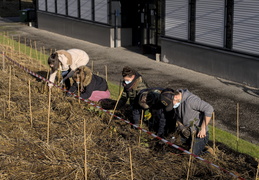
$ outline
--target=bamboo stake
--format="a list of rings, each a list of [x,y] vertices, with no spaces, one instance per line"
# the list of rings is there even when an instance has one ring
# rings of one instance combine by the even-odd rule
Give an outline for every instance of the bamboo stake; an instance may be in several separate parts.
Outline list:
[[[41,58],[42,52],[42,48],[40,48],[39,60],[40,62],[40,72],[41,70],[42,62]]]
[[[131,149],[129,146],[129,154],[130,162],[131,176],[131,180],[135,179],[134,178],[132,164],[132,160]]]
[[[26,41],[26,37],[25,36],[24,41],[25,46],[24,51],[25,51],[24,53],[26,56],[26,49],[27,45]]]
[[[188,180],[190,178],[191,168],[193,158],[194,157],[190,155],[189,158],[188,167],[187,176],[186,180]],[[192,137],[191,148],[190,152],[193,153],[193,147],[195,139],[194,138],[194,133],[192,133]]]
[[[87,142],[86,133],[87,135],[86,130],[86,119],[84,119],[84,142],[85,156],[85,160],[84,164],[85,168],[85,180],[87,180]]]
[[[258,163],[257,169],[256,176],[255,180],[258,180],[259,170],[259,159],[256,159]]]
[[[2,57],[3,70],[4,72],[5,70],[5,52],[3,52]]]
[[[5,120],[6,112],[6,103],[4,101],[4,108],[3,117]]]
[[[32,60],[32,44],[30,39],[30,60]]]
[[[141,113],[140,124],[140,128],[142,128],[143,117],[144,115],[144,111],[143,109]],[[142,130],[139,130],[139,135],[138,142],[138,146],[140,146],[141,136]]]
[[[36,54],[36,60],[38,60],[38,52],[36,44],[36,41],[34,41],[35,48]]]
[[[20,57],[20,43],[21,43],[20,39],[20,35],[19,34],[18,43],[18,54]]]
[[[48,69],[47,75],[46,79],[50,79],[49,78],[50,69]],[[44,87],[45,90],[47,86],[47,82],[46,80]]]
[[[10,104],[11,100],[10,102],[11,94],[11,66],[9,66],[9,71],[10,69],[9,76],[9,96],[8,100],[9,98],[8,103],[8,108],[10,111],[11,107]]]
[[[106,82],[108,82],[108,74],[107,65],[105,65],[105,72]]]
[[[29,105],[30,117],[30,121],[31,119],[30,123],[31,121],[31,127],[33,127],[33,123],[32,114],[31,99],[31,88],[30,79],[28,83],[29,91],[28,89],[29,93]]]
[[[80,86],[79,79],[79,75],[77,73],[77,79],[78,83],[77,81],[78,89],[78,102],[80,105]]]
[[[119,101],[121,97],[123,90],[124,89],[122,89],[116,102],[115,106],[113,110],[113,113],[110,117],[108,124],[109,125],[112,119],[116,109]]]
[[[237,103],[237,110],[236,108],[237,112],[237,120],[236,118],[237,122],[237,128],[236,126],[237,130],[237,137],[236,142],[237,150],[238,152],[239,138],[239,103]]]
[[[50,108],[51,104],[51,89],[49,89],[49,93],[48,106],[48,119],[47,134],[47,144],[49,144],[49,140],[50,126],[50,110],[51,106]]]
[[[215,131],[215,114],[214,111],[212,117],[213,115],[213,150],[215,154],[216,152],[216,148],[215,141],[216,137],[215,139],[216,136]]]
[[[92,59],[91,65],[91,69],[93,74],[94,68],[94,61]]]

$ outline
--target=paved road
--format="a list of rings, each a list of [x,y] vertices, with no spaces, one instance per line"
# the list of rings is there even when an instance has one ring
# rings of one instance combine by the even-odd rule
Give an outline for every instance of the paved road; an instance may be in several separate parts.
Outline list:
[[[37,42],[37,47],[44,47],[48,50],[60,49],[79,48],[84,50],[90,55],[90,67],[94,61],[94,71],[104,75],[104,66],[108,65],[108,76],[109,80],[119,83],[121,76],[120,76],[123,66],[128,65],[137,69],[143,76],[151,87],[170,87],[175,89],[182,88],[187,88],[192,92],[211,104],[215,108],[216,122],[216,126],[227,131],[234,133],[236,132],[236,107],[238,102],[240,106],[240,137],[255,144],[259,144],[259,89],[258,89],[223,79],[196,72],[174,65],[155,61],[155,57],[152,55],[143,55],[138,47],[116,48],[110,48],[101,46],[84,41],[60,35],[25,25],[20,23],[4,20],[0,18],[0,31],[9,31],[17,40],[19,34],[22,43],[23,38],[30,39]]]

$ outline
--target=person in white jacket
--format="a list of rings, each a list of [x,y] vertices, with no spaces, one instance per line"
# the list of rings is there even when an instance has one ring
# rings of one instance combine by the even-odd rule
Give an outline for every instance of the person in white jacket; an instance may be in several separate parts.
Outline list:
[[[69,89],[71,85],[70,83],[70,79],[69,78],[73,76],[74,72],[78,67],[87,65],[88,61],[89,63],[89,58],[88,54],[84,51],[79,49],[71,49],[67,50],[59,50],[51,54],[48,59],[48,63],[51,68],[51,70],[49,80],[49,81],[53,83],[47,83],[50,88],[52,87],[54,82],[59,68],[62,72],[62,76],[63,78],[61,82],[60,81],[61,84],[65,83],[66,89]]]

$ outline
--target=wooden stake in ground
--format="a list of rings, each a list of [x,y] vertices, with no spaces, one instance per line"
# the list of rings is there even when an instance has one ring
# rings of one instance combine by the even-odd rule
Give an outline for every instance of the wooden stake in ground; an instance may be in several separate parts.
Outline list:
[[[2,59],[3,71],[5,71],[5,52],[3,52],[2,57]]]
[[[239,137],[239,103],[237,103],[237,109],[236,107],[237,113],[237,120],[236,118],[237,122],[237,133],[236,146],[238,152]]]
[[[213,128],[212,126],[213,130],[212,128],[213,134],[213,150],[215,154],[216,152],[216,148],[215,141],[216,137],[215,139],[216,136],[215,131],[215,113],[214,111],[212,117],[213,115]]]
[[[91,70],[93,74],[94,68],[94,61],[92,59],[91,65],[92,63],[91,68]]]
[[[144,115],[144,110],[142,110],[140,121],[140,128],[142,128],[143,117]],[[138,142],[138,146],[140,146],[140,145],[141,141],[140,143],[141,139],[141,136],[142,130],[139,130],[139,135]]]
[[[87,135],[86,130],[86,119],[84,119],[84,142],[85,156],[85,160],[84,164],[85,168],[85,180],[87,180],[87,142],[86,133]]]
[[[9,75],[9,93],[8,104],[8,108],[10,111],[11,107],[10,104],[11,100],[10,102],[11,94],[11,66],[9,66],[9,72],[10,70]]]
[[[20,57],[20,43],[21,43],[20,39],[20,35],[19,34],[18,43],[18,52],[19,50],[18,54]]]
[[[50,79],[49,78],[50,69],[49,68],[47,74],[46,79]],[[47,89],[45,87],[47,87],[47,82],[46,80],[44,87],[44,89]]]
[[[78,83],[77,81],[78,94],[78,102],[80,105],[80,88],[79,75],[77,73],[77,79]]]
[[[30,81],[29,79],[28,85],[29,87],[29,91],[28,89],[29,93],[29,105],[30,117],[31,127],[33,127],[33,123],[32,114],[31,99],[31,88]]]
[[[49,90],[48,106],[48,118],[47,133],[47,144],[49,144],[49,140],[50,128],[50,115],[51,101],[51,87]]]
[[[135,179],[134,178],[132,164],[132,160],[131,149],[129,146],[129,156],[130,162],[131,176],[131,180]]]
[[[108,74],[107,65],[105,65],[105,72],[106,82],[108,82]]]
[[[255,180],[258,180],[259,172],[259,159],[256,159],[256,160],[258,163],[257,169],[256,176]]]
[[[108,124],[109,125],[112,119],[116,109],[119,101],[121,97],[123,90],[124,89],[122,89],[116,102],[115,106],[113,110],[113,113],[110,117]]]
[[[38,60],[38,52],[36,44],[36,41],[34,41],[35,49],[36,56],[36,60]]]
[[[24,39],[25,48],[24,46],[24,54],[26,54],[26,49],[27,45],[26,40],[26,36]]]
[[[189,158],[188,167],[187,176],[186,180],[188,180],[190,177],[191,171],[191,167],[193,158],[194,157],[190,155]],[[192,136],[191,148],[190,152],[193,153],[193,147],[195,139],[195,134],[193,133],[191,134]],[[194,128],[194,123],[193,126]]]

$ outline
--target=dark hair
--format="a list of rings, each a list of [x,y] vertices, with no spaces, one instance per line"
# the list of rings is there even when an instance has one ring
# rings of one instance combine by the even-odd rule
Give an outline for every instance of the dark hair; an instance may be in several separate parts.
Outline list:
[[[52,71],[54,71],[58,69],[59,67],[59,63],[60,63],[58,58],[58,54],[59,53],[55,52],[51,54],[48,59],[48,63],[49,65],[53,65],[54,66],[50,68],[52,68]]]
[[[125,66],[122,71],[122,75],[123,77],[128,76],[130,77],[136,74],[135,70],[134,70],[131,68],[127,66]]]

